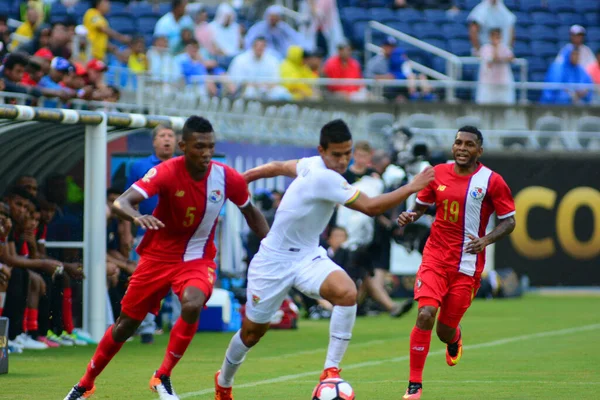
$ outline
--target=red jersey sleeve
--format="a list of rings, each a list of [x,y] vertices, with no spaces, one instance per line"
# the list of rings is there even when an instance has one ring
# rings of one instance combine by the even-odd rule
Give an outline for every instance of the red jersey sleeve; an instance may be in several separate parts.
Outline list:
[[[425,188],[418,192],[416,200],[417,204],[428,206],[434,206],[436,202],[434,186],[435,181],[431,181]]]
[[[494,172],[491,182],[492,186],[491,199],[498,218],[501,219],[507,218],[515,214],[515,206],[513,197],[510,189],[502,177],[498,174]]]
[[[226,180],[225,191],[227,198],[239,207],[242,208],[249,204],[251,199],[247,183],[242,175],[234,169],[230,167],[226,167]]]
[[[140,179],[131,186],[135,190],[142,194],[146,199],[152,197],[157,194],[166,186],[168,182],[172,182],[176,179],[171,176],[171,170],[167,161],[152,168]]]

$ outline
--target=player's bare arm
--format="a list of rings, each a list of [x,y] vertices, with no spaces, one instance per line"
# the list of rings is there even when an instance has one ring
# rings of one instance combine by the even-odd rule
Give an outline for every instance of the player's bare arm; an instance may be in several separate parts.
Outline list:
[[[425,205],[417,204],[414,210],[405,211],[400,214],[397,220],[398,225],[402,227],[407,225],[410,223],[415,222],[426,212],[429,207]]]
[[[136,210],[135,206],[145,199],[143,195],[134,189],[130,188],[120,196],[114,202],[111,207],[112,211],[120,217],[128,221],[130,221],[145,229],[156,230],[164,227],[165,225],[158,219],[151,215],[143,215]]]
[[[397,206],[404,202],[410,195],[419,191],[426,187],[435,177],[435,173],[433,167],[429,167],[420,173],[409,183],[389,193],[385,193],[372,198],[362,193],[353,203],[345,205],[350,208],[370,216],[377,216],[392,208]]]
[[[294,179],[297,175],[296,168],[299,160],[289,160],[287,161],[274,161],[251,169],[243,173],[244,179],[249,183],[264,178],[268,178],[280,176],[286,176]]]
[[[516,225],[516,221],[513,215],[509,217],[501,220],[501,221],[489,234],[479,238],[477,238],[472,235],[467,235],[471,242],[467,243],[465,250],[467,253],[476,254],[481,252],[489,245],[503,238],[513,232]]]
[[[62,263],[58,261],[50,259],[30,259],[17,255],[14,246],[14,242],[7,243],[7,250],[0,254],[0,262],[13,267],[29,269],[34,271],[47,273],[53,276],[66,272],[75,279],[83,279],[84,277],[83,270],[79,264],[67,263]]]
[[[248,205],[240,209],[245,218],[247,223],[250,228],[261,240],[266,237],[269,231],[269,226],[263,214],[253,204],[249,203]]]

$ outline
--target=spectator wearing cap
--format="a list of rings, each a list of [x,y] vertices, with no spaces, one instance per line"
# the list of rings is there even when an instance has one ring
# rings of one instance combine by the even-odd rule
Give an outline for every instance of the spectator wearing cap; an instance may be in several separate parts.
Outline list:
[[[72,93],[76,93],[78,98],[90,99],[92,92],[92,88],[88,86],[86,88],[86,82],[88,75],[86,68],[80,63],[75,62],[73,65],[74,71],[66,75],[60,85],[68,91]]]
[[[33,39],[35,30],[40,23],[42,19],[39,11],[39,7],[35,5],[35,2],[29,1],[27,4],[26,19],[17,29],[14,34],[14,38],[11,44],[11,49],[13,50],[17,49],[20,44],[25,43]]]
[[[49,73],[41,79],[38,85],[40,88],[53,90],[58,93],[62,92],[67,99],[75,95],[70,90],[66,90],[62,83],[67,75],[75,72],[74,66],[67,60],[61,57],[55,57],[51,63]],[[43,106],[53,108],[58,107],[58,102],[55,100],[46,100]]]
[[[593,52],[588,46],[584,44],[585,40],[586,30],[582,25],[572,25],[569,30],[570,36],[570,43],[566,44],[559,52],[555,60],[558,62],[563,62],[568,59],[567,54],[571,53],[572,50],[577,49],[579,54],[579,65],[583,67],[584,69],[595,62],[595,57]]]
[[[86,11],[83,20],[83,25],[88,29],[88,38],[91,44],[92,50],[92,57],[99,60],[105,60],[107,50],[115,52],[114,46],[109,43],[109,38],[124,43],[130,42],[130,37],[119,33],[110,28],[109,24],[105,17],[110,11],[110,0],[94,0],[92,7]]]
[[[391,80],[396,79],[390,70],[390,58],[397,45],[397,40],[391,36],[387,36],[384,40],[380,47],[382,51],[367,62],[365,69],[365,77],[369,79],[382,80]],[[388,86],[384,88],[384,97],[391,99],[395,99],[402,91],[398,88]]]
[[[0,72],[0,80],[4,81],[4,86],[3,90],[9,92],[27,94],[36,97],[40,97],[42,94],[38,88],[25,86],[21,84],[25,70],[25,69],[29,63],[29,56],[23,53],[15,52],[17,53],[12,53],[6,56],[4,63]],[[13,99],[8,102],[15,103],[17,100]]]
[[[323,70],[326,77],[334,79],[362,79],[362,74],[361,67],[358,61],[351,56],[352,50],[349,43],[345,42],[338,46],[338,54],[328,59],[325,63]],[[368,93],[363,85],[352,84],[345,84],[341,85],[329,85],[328,90],[334,94],[350,100],[362,101],[368,99]]]
[[[281,64],[280,69],[280,75],[282,79],[317,79],[318,77],[309,67],[305,61],[311,54],[305,51],[299,46],[290,46],[286,57]],[[303,100],[312,98],[316,95],[311,84],[304,82],[284,82],[283,85],[291,94],[295,100]]]
[[[304,45],[301,35],[288,24],[282,20],[283,10],[280,5],[271,5],[265,12],[264,19],[253,25],[248,31],[245,40],[245,48],[249,49],[253,46],[256,39],[260,37],[265,39],[269,52],[273,52],[276,57],[280,60],[286,57],[288,46],[295,45]]]
[[[88,62],[86,67],[87,71],[87,83],[95,89],[105,86],[104,81],[104,75],[108,68],[106,64],[102,61],[97,59],[93,59]]]
[[[167,38],[170,50],[174,51],[180,43],[181,37],[181,31],[184,29],[194,29],[194,23],[190,16],[184,14],[189,1],[185,0],[171,0],[171,11],[167,13],[158,20],[155,26],[154,35],[157,36],[163,36]]]
[[[45,76],[50,70],[50,65],[54,57],[51,51],[47,48],[42,48],[40,49],[34,53],[33,57],[36,57],[36,60],[38,60],[40,64]]]
[[[41,94],[45,97],[59,97],[61,100],[66,101],[72,97],[72,93],[69,93],[63,90],[59,90],[54,88],[47,88],[40,85],[41,80],[47,74],[43,67],[44,60],[35,56],[29,58],[29,62],[25,69],[21,83],[24,86],[31,87],[35,87],[40,90]]]
[[[429,84],[427,78],[424,74],[416,74],[412,71],[411,62],[403,48],[395,48],[390,55],[390,71],[396,80],[406,80],[408,84],[408,96],[410,100],[417,100],[432,101],[434,98]]]
[[[145,41],[143,36],[137,36],[132,39],[130,47],[130,53],[129,57],[127,61],[127,67],[135,74],[140,74],[148,71],[149,67],[148,63],[148,59],[146,55],[146,48]]]
[[[489,30],[495,28],[499,28],[501,32],[502,43],[511,49],[515,41],[515,32],[514,25],[516,21],[516,17],[504,4],[504,0],[482,0],[480,4],[473,8],[467,19],[469,26],[469,36],[473,49],[472,51],[474,55],[478,55],[480,48],[485,44],[489,43]]]

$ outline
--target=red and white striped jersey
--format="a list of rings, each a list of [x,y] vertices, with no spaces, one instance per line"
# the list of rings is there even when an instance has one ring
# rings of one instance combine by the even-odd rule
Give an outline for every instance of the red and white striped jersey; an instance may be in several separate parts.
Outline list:
[[[158,204],[152,214],[166,225],[163,229],[147,230],[137,250],[138,254],[147,258],[167,262],[178,262],[199,259],[214,259],[216,252],[214,237],[218,218],[222,207],[228,198],[239,207],[244,207],[251,201],[247,185],[242,175],[230,167],[214,161],[210,163],[208,171],[202,181],[193,181],[185,166],[184,156],[179,156],[164,162],[149,170],[143,178],[131,186],[146,198],[158,195]]]
[[[464,252],[464,247],[470,240],[467,235],[478,237],[483,237],[491,215],[496,212],[499,219],[507,218],[515,214],[515,206],[511,191],[501,176],[480,163],[474,173],[469,176],[459,176],[454,170],[454,163],[435,165],[435,180],[417,194],[417,203],[436,207],[436,217],[423,253],[423,262],[447,268],[456,268],[465,275],[473,276],[482,272],[485,264],[485,251],[476,255]]]

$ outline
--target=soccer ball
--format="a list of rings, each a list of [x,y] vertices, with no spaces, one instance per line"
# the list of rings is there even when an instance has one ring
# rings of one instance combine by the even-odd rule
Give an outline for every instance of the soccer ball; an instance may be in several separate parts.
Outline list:
[[[354,390],[349,383],[341,379],[337,379],[328,379],[319,383],[315,388],[312,395],[312,400],[355,400]]]

